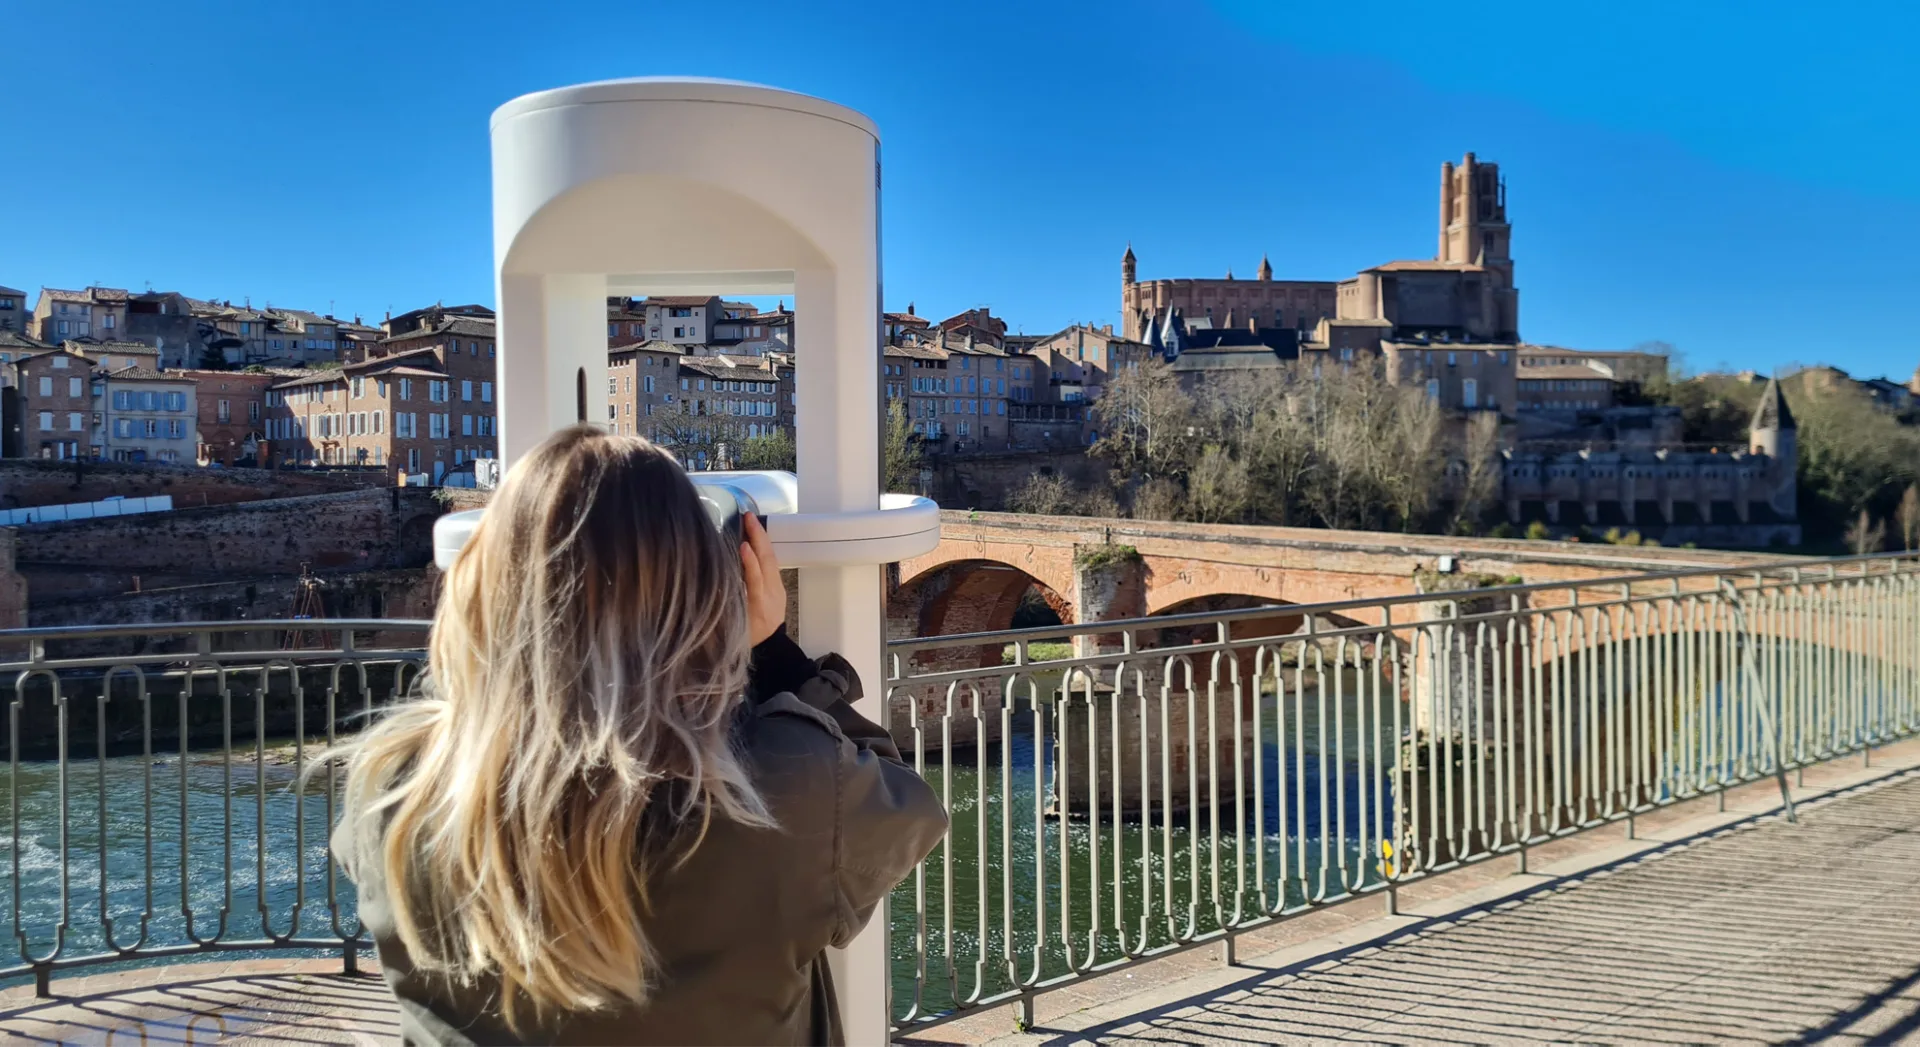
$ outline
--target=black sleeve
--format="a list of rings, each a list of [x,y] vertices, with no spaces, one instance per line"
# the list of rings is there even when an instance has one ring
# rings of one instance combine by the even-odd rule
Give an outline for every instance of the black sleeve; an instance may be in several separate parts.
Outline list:
[[[790,692],[797,693],[805,683],[818,675],[818,667],[789,635],[783,623],[773,635],[753,648],[750,669],[750,697],[756,704],[779,693]]]

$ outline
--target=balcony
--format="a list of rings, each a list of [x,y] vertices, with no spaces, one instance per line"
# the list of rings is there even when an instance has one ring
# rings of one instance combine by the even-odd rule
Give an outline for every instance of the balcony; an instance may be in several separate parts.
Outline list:
[[[883,714],[909,760],[946,798],[952,834],[894,894],[888,914],[891,1026],[902,1036],[991,1013],[1031,1023],[1055,990],[1127,972],[1103,991],[1124,1005],[1130,977],[1203,947],[1275,941],[1285,925],[1357,900],[1432,897],[1427,882],[1459,870],[1594,847],[1589,829],[1674,824],[1682,804],[1719,797],[1791,813],[1832,761],[1910,742],[1920,730],[1920,555],[1906,554],[1524,586],[1454,575],[1419,596],[1186,614],[889,642]],[[239,622],[0,631],[0,686],[7,700],[16,955],[0,976],[18,987],[7,1006],[31,1007],[30,992],[160,993],[192,1014],[255,1014],[230,1027],[269,1038],[312,1026],[352,1035],[392,1035],[379,982],[338,978],[371,965],[349,886],[327,855],[339,784],[324,772],[303,790],[294,784],[317,752],[408,690],[423,668],[424,621]],[[1765,872],[1736,863],[1712,871],[1711,883],[1743,890]],[[1782,824],[1764,851],[1815,839]],[[1843,876],[1822,888],[1881,890],[1872,877]],[[225,967],[238,956],[271,969]],[[276,1019],[260,1001],[288,1001]]]

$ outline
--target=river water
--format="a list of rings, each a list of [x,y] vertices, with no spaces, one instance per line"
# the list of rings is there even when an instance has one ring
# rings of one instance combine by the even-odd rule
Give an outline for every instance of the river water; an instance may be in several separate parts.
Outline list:
[[[951,837],[890,898],[895,1014],[944,1010],[956,1003],[1218,927],[1221,915],[1301,902],[1379,876],[1361,827],[1363,798],[1351,755],[1366,744],[1353,707],[1343,717],[1344,774],[1322,775],[1318,718],[1311,708],[1280,737],[1280,725],[1268,724],[1263,746],[1264,815],[1256,821],[1251,784],[1239,820],[1232,809],[1155,814],[1150,823],[1048,817],[1054,763],[1051,731],[1024,708],[1013,716],[1004,759],[1001,745],[927,757],[925,774],[948,799],[953,821]],[[25,763],[7,781],[20,833],[0,835],[0,855],[26,944],[3,966],[136,947],[156,948],[216,940],[331,940],[358,932],[352,888],[328,858],[325,831],[332,818],[324,785],[295,790],[295,768],[280,756],[259,763],[250,750],[81,760],[69,764]],[[1321,811],[1344,810],[1343,830],[1323,853]],[[1254,872],[1256,855],[1264,859],[1265,900]]]

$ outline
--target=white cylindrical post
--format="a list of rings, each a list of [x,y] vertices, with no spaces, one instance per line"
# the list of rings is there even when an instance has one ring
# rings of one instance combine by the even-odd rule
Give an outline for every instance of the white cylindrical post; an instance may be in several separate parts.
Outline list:
[[[818,99],[750,85],[715,81],[646,79],[583,85],[521,97],[500,108],[493,117],[494,217],[499,306],[499,434],[506,466],[576,417],[606,421],[606,296],[636,294],[792,294],[798,319],[795,414],[799,515],[770,520],[771,537],[799,568],[800,642],[812,652],[840,651],[866,683],[862,713],[884,723],[883,563],[928,550],[938,541],[938,509],[923,499],[880,499],[880,371],[877,130],[863,115]],[[831,958],[848,1040],[861,1046],[887,1040],[889,970],[885,919],[876,919],[852,947]],[[451,520],[435,543],[457,551],[466,521]],[[742,141],[781,161],[776,164],[741,162]]]

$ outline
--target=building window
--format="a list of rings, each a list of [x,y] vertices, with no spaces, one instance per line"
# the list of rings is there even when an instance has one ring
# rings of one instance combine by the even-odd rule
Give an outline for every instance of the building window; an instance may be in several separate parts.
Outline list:
[[[1465,379],[1462,384],[1462,403],[1465,408],[1472,409],[1478,407],[1477,383],[1476,379]]]
[[[84,427],[84,416],[80,413],[69,413],[69,423],[68,427],[70,431],[81,431]]]
[[[1436,401],[1440,398],[1440,382],[1436,379],[1429,379],[1426,384],[1426,390],[1429,398]]]
[[[471,402],[473,398],[473,384],[471,380],[462,380],[461,385],[461,390],[462,400],[466,402]]]

